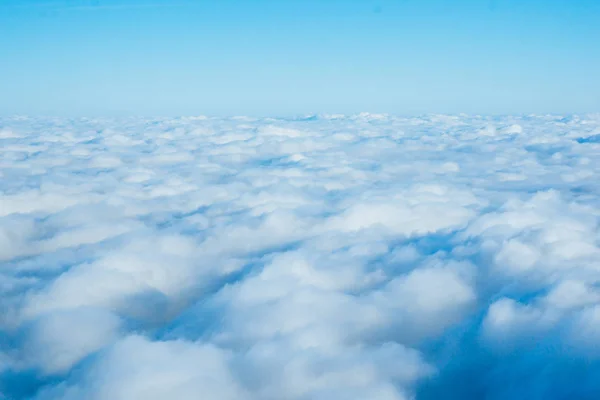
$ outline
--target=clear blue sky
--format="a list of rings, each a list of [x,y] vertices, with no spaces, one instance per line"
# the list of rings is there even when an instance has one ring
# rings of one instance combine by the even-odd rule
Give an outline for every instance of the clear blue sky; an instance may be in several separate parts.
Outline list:
[[[0,114],[61,115],[232,115],[286,115],[312,113],[386,112],[397,114],[445,113],[600,112],[600,0],[591,0],[269,0],[81,0],[0,0]]]

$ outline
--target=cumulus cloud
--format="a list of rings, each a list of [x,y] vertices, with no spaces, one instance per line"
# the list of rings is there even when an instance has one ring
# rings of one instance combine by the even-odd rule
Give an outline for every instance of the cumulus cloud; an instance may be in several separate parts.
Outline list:
[[[109,347],[100,355],[93,365],[74,383],[67,383],[41,391],[39,398],[86,399],[130,399],[134,398],[155,399],[175,398],[180,399],[195,399],[200,395],[207,398],[230,400],[247,398],[244,390],[240,388],[232,376],[228,366],[231,354],[208,344],[198,344],[179,341],[160,341],[154,342],[139,336],[129,336]]]
[[[597,116],[530,116],[497,118],[434,115],[415,119],[365,113],[288,119],[235,117],[87,119],[0,118],[0,397],[10,399],[267,399],[337,399],[596,398],[600,390],[600,207],[597,177],[600,167]]]
[[[23,354],[22,359],[23,367],[37,367],[44,374],[59,374],[67,372],[78,362],[88,355],[101,349],[118,337],[120,326],[120,321],[115,315],[102,309],[77,308],[67,311],[47,313],[35,320],[27,327],[22,346]]]

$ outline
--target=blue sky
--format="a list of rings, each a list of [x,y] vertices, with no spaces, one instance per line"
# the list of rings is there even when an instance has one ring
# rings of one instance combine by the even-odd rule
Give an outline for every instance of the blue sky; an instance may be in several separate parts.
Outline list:
[[[596,0],[422,0],[341,1],[337,0],[242,1],[116,0],[75,1],[53,0],[3,0],[0,4],[0,114],[87,115],[168,115],[209,114],[288,115],[318,113],[386,112],[402,115],[428,113],[559,113],[600,111],[600,24],[600,3]]]

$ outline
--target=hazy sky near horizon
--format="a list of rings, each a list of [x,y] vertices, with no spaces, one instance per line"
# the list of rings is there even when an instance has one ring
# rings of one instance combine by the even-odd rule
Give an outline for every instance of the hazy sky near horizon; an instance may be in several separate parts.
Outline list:
[[[61,0],[1,0],[0,7],[0,114],[59,115],[259,115],[293,115],[311,113],[351,113],[363,111],[399,114],[444,113],[492,114],[600,112],[600,0],[382,0],[344,1],[338,0],[238,1],[122,0],[69,1]]]

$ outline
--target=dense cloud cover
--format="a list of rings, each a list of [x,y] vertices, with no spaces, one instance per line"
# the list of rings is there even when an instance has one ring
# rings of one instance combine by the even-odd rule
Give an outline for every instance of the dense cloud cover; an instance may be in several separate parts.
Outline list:
[[[140,399],[273,400],[342,399],[396,400],[409,399],[597,399],[600,394],[600,192],[600,116],[532,116],[497,118],[457,116],[410,118],[363,114],[352,116],[313,116],[302,119],[202,118],[150,119],[35,119],[20,117],[0,119],[0,398],[120,400]]]

